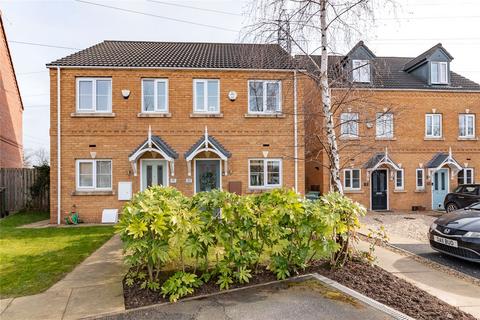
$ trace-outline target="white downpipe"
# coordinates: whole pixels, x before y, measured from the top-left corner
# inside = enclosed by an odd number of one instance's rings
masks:
[[[61,129],[60,127],[61,123],[60,119],[61,115],[61,109],[60,86],[60,68],[61,67],[57,66],[57,224],[60,225],[61,223],[61,135],[60,137]]]
[[[294,186],[295,192],[298,192],[298,118],[297,111],[298,107],[297,102],[297,72],[295,69],[294,74]]]

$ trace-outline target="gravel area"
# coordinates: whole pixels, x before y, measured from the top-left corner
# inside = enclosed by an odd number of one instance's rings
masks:
[[[441,215],[437,212],[431,212],[429,211],[422,214],[404,213],[383,213],[369,212],[366,216],[361,218],[361,222],[367,228],[376,229],[383,225],[385,228],[387,235],[392,236],[396,235],[402,237],[410,238],[427,243],[428,243],[428,235],[427,235],[429,227],[436,218]]]

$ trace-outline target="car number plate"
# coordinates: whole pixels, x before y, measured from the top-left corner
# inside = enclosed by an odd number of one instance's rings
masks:
[[[436,236],[434,234],[434,239],[433,239],[435,242],[443,244],[449,246],[454,247],[458,247],[458,242],[455,240],[447,239],[442,237]]]

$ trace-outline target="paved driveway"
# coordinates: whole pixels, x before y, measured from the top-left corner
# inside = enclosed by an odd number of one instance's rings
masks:
[[[113,320],[140,319],[165,319],[174,320],[193,319],[197,320],[208,319],[227,319],[231,320],[242,319],[258,320],[265,319],[293,319],[298,320],[321,319],[325,320],[336,319],[362,320],[367,319],[374,320],[397,319],[389,314],[336,289],[315,278],[308,278],[303,280],[296,280],[254,287],[171,304],[167,304],[145,308],[103,318]]]

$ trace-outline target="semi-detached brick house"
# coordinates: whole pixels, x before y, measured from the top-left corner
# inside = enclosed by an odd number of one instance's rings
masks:
[[[51,223],[63,223],[65,213],[75,204],[82,219],[88,222],[100,222],[103,209],[120,209],[133,193],[155,184],[174,186],[186,194],[218,188],[245,194],[282,186],[304,193],[304,160],[303,122],[301,118],[302,96],[291,56],[278,45],[106,41],[48,64],[51,80]]]
[[[440,43],[416,57],[378,57],[361,41],[346,56],[329,56],[330,79],[335,80],[332,94],[335,105],[339,108],[336,117],[341,152],[342,172],[341,177],[346,194],[372,210],[410,210],[414,207],[423,207],[427,209],[443,209],[444,196],[459,185],[477,182],[480,178],[480,144],[478,138],[480,103],[480,85],[469,80],[451,71],[450,64],[453,58]],[[318,134],[321,128],[312,125],[307,116],[314,114],[320,103],[320,97],[311,82],[305,82],[304,99],[306,107],[306,189],[327,192],[330,186],[329,172],[323,165],[328,165],[326,155],[315,141],[307,138]],[[467,189],[473,194],[479,195],[478,187]]]

